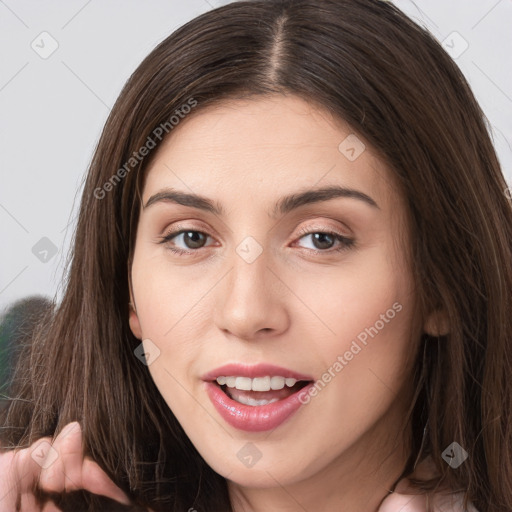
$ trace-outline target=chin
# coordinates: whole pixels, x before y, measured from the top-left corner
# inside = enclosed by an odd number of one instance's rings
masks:
[[[229,481],[241,487],[252,488],[259,488],[264,489],[279,486],[287,486],[295,483],[302,479],[296,474],[292,473],[292,468],[283,468],[277,471],[275,467],[268,467],[256,469],[255,467],[250,469],[237,467],[233,467],[230,472],[222,475]]]

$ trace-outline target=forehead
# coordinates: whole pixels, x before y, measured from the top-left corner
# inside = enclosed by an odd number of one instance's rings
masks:
[[[349,125],[322,107],[295,96],[273,95],[225,101],[199,110],[180,121],[161,144],[147,171],[143,195],[143,202],[161,186],[180,186],[208,196],[252,190],[254,199],[277,195],[299,188],[336,184],[351,188],[357,188],[382,202],[390,201],[396,193],[389,170],[371,146],[360,136],[355,134]]]

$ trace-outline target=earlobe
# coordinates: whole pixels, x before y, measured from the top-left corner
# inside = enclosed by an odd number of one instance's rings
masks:
[[[429,315],[425,321],[424,326],[424,332],[429,335],[436,337],[448,335],[450,331],[450,327],[448,317],[444,310],[435,310]]]
[[[130,329],[133,334],[137,339],[142,340],[142,333],[141,328],[136,309],[132,289],[131,273],[129,271],[128,275],[128,279],[129,295],[130,300],[129,305],[129,325]],[[129,267],[131,270],[131,260],[129,263]]]
[[[129,325],[132,332],[135,337],[141,340],[142,338],[142,334],[140,324],[137,313],[134,306],[132,302],[130,302],[129,305]]]

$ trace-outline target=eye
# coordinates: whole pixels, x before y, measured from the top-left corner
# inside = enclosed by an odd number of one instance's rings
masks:
[[[178,226],[175,230],[161,237],[160,244],[166,244],[167,248],[178,255],[189,255],[207,246],[205,245],[208,238],[211,238],[208,234],[194,229],[182,229]],[[311,250],[317,253],[329,253],[335,251],[342,251],[347,250],[355,244],[354,239],[349,238],[339,233],[329,230],[320,230],[304,229],[299,232],[299,240],[309,237],[312,242],[313,247],[306,247],[306,249]],[[176,247],[177,243],[183,247]]]
[[[204,247],[206,239],[210,237],[205,233],[197,230],[189,229],[180,229],[182,230],[172,232],[162,237],[159,243],[166,244],[169,250],[178,254],[190,254],[196,250]],[[170,244],[180,243],[184,244],[185,248],[176,247]]]
[[[348,249],[353,246],[355,242],[354,239],[349,238],[339,233],[329,230],[320,231],[318,230],[314,231],[306,228],[300,231],[298,235],[302,235],[299,239],[305,239],[309,236],[313,246],[308,248],[316,252],[320,252],[343,251]],[[336,243],[338,243],[337,248]]]

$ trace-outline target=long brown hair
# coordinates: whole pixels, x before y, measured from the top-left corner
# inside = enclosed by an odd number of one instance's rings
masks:
[[[465,494],[481,512],[510,512],[512,508],[512,271],[512,207],[484,116],[460,70],[431,35],[388,2],[377,0],[259,0],[236,2],[201,15],[176,30],[149,54],[128,80],[108,118],[92,160],[85,183],[63,299],[24,355],[1,432],[3,444],[24,446],[41,436],[52,435],[73,419],[82,422],[86,450],[137,503],[159,510],[183,511],[192,507],[217,512],[232,510],[225,480],[205,463],[162,398],[144,365],[133,354],[139,343],[128,328],[129,273],[144,174],[155,148],[142,158],[140,148],[159,145],[158,132],[172,137],[172,116],[196,115],[203,108],[226,99],[276,93],[296,94],[344,120],[379,152],[394,174],[407,204],[411,241],[409,250],[422,319],[435,308],[445,310],[450,324],[450,334],[437,338],[421,335],[412,385],[416,391],[409,418],[415,438],[405,476],[416,460],[430,453],[442,477],[417,485],[427,490],[442,484]],[[455,441],[470,454],[464,464],[454,470],[442,459],[442,452]]]

